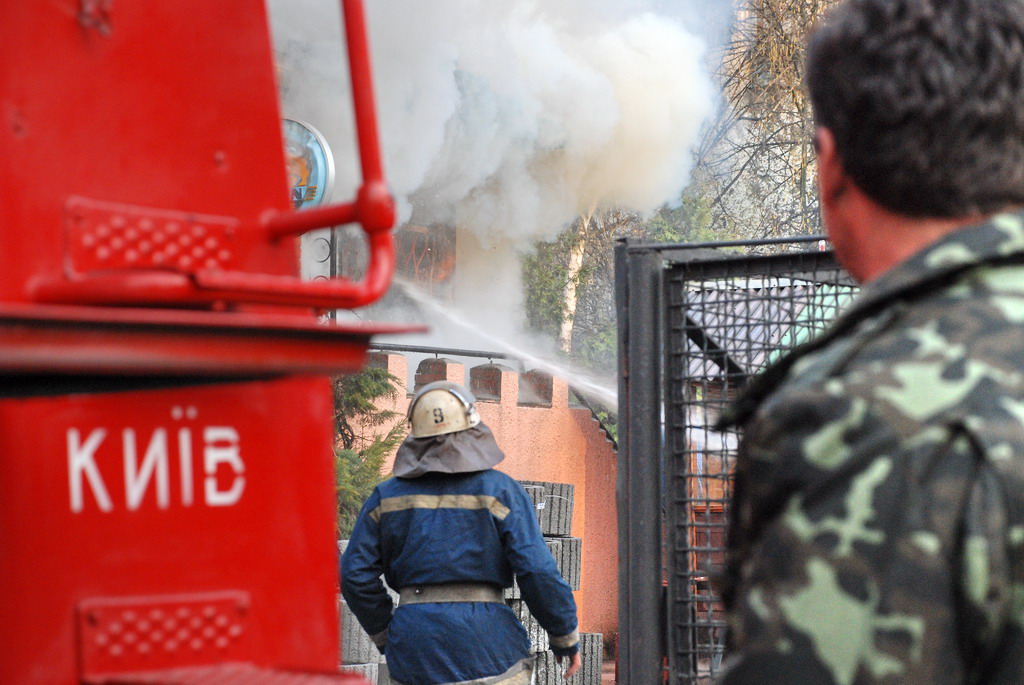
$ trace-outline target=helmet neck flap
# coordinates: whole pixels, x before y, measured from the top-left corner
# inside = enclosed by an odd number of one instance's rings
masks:
[[[489,469],[503,460],[505,456],[496,443],[492,433],[486,425],[480,423],[471,428],[457,432],[422,438],[418,438],[410,434],[398,449],[392,475],[402,478],[415,478],[428,473],[467,473]]]

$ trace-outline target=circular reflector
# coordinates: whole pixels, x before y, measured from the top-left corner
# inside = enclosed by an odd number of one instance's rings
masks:
[[[335,171],[333,156],[325,138],[311,125],[296,120],[284,119],[283,124],[287,170],[291,198],[294,209],[299,209],[319,206],[327,202],[333,188]]]

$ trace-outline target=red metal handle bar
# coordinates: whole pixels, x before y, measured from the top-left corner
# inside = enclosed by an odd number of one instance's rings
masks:
[[[290,305],[297,305],[326,309],[357,307],[375,301],[388,289],[394,270],[395,260],[392,233],[386,230],[368,233],[369,260],[364,277],[360,282],[353,282],[342,279],[302,282],[300,288],[294,287],[295,280],[289,277],[262,276],[230,271],[211,271],[194,274],[195,283],[209,300],[214,301],[230,299],[233,294],[243,294],[246,301]]]
[[[360,139],[360,156],[364,183],[383,182],[383,172],[380,151],[371,72],[365,14],[362,0],[343,0],[347,44],[348,48],[355,120]]]
[[[353,103],[363,183],[354,202],[298,212],[272,213],[264,218],[264,225],[274,239],[287,235],[304,233],[319,228],[358,221],[368,233],[388,229],[394,224],[394,204],[387,190],[383,174],[373,90],[364,7],[362,0],[342,0],[343,7]]]
[[[113,304],[141,306],[228,302],[234,301],[328,309],[352,307],[371,302],[387,289],[394,266],[393,238],[389,231],[380,231],[369,235],[370,259],[364,279],[358,283],[342,280],[297,282],[293,277],[255,274],[236,271],[205,270],[190,274],[155,270],[112,273],[74,280],[39,278],[29,284],[29,293],[35,301],[95,305]]]
[[[362,0],[342,0],[349,63],[352,97],[362,175],[362,182],[354,202],[301,211],[271,212],[263,217],[262,223],[272,240],[344,223],[358,222],[368,235],[370,256],[364,278],[360,283],[339,282],[332,287],[338,297],[355,303],[346,306],[359,306],[373,301],[383,295],[390,283],[394,270],[393,244],[389,235],[387,240],[379,239],[379,234],[389,231],[395,220],[394,202],[387,189],[383,173],[376,116],[364,6]]]

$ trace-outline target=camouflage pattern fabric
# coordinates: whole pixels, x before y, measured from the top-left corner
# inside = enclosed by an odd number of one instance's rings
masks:
[[[1024,683],[1024,216],[1000,215],[983,225],[960,229],[869,284],[839,320],[819,338],[792,353],[755,380],[721,423],[741,427],[743,439],[736,469],[727,567],[721,588],[730,620],[730,642],[721,683],[937,684],[948,683]]]

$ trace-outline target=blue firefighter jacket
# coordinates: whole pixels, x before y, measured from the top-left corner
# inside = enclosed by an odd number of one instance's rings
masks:
[[[454,583],[487,583],[504,588],[511,587],[514,573],[529,611],[552,636],[563,637],[567,647],[551,649],[559,656],[573,655],[578,649],[574,635],[577,628],[576,607],[572,593],[545,544],[528,495],[516,481],[499,471],[486,470],[468,473],[450,474],[429,473],[414,479],[392,478],[378,485],[361,510],[341,564],[342,594],[363,628],[372,636],[387,631],[386,655],[391,676],[406,685],[426,685],[464,681],[501,674],[529,655],[530,643],[522,624],[506,604],[472,602],[411,604],[395,608],[379,577],[395,590],[414,585]]]

